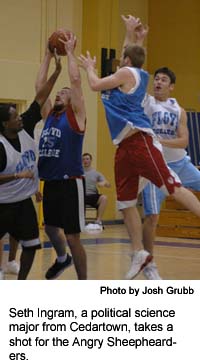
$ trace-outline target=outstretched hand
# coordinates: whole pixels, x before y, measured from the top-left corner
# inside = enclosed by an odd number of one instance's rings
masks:
[[[139,28],[142,24],[140,20],[140,18],[137,18],[131,15],[126,16],[122,15],[121,16],[121,17],[124,22],[126,29],[127,33],[133,33],[138,26]]]
[[[78,58],[78,59],[80,62],[80,66],[85,70],[89,69],[87,68],[91,68],[95,69],[96,67],[96,56],[95,56],[92,58],[89,51],[87,51],[85,56],[81,54]]]
[[[145,26],[142,24],[136,28],[134,32],[135,35],[135,39],[136,41],[140,41],[144,42],[143,41],[147,35],[149,30],[149,28],[146,24]]]

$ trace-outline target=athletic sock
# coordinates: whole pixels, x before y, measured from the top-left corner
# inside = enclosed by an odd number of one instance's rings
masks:
[[[65,255],[57,257],[57,262],[60,263],[64,263],[66,261],[67,255],[66,253]]]

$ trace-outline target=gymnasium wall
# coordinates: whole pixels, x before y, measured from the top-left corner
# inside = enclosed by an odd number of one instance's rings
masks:
[[[1,0],[0,3],[1,8],[0,17],[0,42],[1,46],[0,55],[0,77],[1,81],[0,94],[0,99],[3,100],[5,99],[20,100],[27,104],[33,99],[35,93],[34,88],[34,83],[40,63],[44,53],[46,41],[51,33],[56,29],[60,27],[67,27],[75,31],[79,40],[76,51],[80,52],[81,48],[82,14],[82,0],[21,0],[17,1],[13,0],[9,0],[5,1]],[[63,60],[63,69],[62,74],[56,86],[56,89],[67,83],[66,82],[65,60]]]
[[[150,29],[148,39],[148,70],[151,74],[157,68],[165,65],[173,69],[177,77],[177,82],[173,96],[177,98],[182,106],[187,109],[200,110],[200,49],[199,45],[200,33],[200,24],[199,20],[200,8],[200,0],[169,0],[165,1],[155,0],[149,0],[148,9],[148,16]]]

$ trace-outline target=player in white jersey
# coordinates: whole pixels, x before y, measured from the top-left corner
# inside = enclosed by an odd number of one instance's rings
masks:
[[[40,247],[38,226],[36,212],[32,203],[31,196],[36,192],[38,187],[37,156],[36,144],[33,138],[33,133],[35,125],[41,118],[40,109],[46,101],[61,70],[61,66],[59,58],[58,59],[55,53],[56,69],[46,83],[38,91],[34,100],[27,111],[20,116],[13,104],[6,104],[0,105],[0,240],[7,232],[22,244],[22,252],[20,258],[20,267],[18,279],[22,280],[26,279],[32,265],[35,255],[36,249]]]
[[[154,75],[154,82],[153,84],[154,96],[148,95],[145,99],[144,104],[144,108],[152,123],[152,127],[159,139],[163,147],[163,153],[168,165],[179,177],[183,186],[200,192],[200,171],[191,163],[190,158],[187,154],[185,149],[188,143],[188,139],[187,116],[185,110],[181,108],[175,99],[170,97],[170,92],[173,90],[176,79],[175,75],[171,70],[166,67],[164,67],[157,70]],[[153,243],[155,236],[156,227],[159,219],[160,207],[165,196],[156,186],[151,183],[149,183],[143,191],[143,196],[145,220],[143,227],[143,240],[145,248],[153,254]],[[150,263],[143,271],[145,275],[148,279],[159,279],[159,277],[155,263]]]

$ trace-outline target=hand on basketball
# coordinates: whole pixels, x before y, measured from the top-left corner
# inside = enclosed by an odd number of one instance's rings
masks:
[[[46,49],[45,54],[47,57],[51,58],[55,55],[50,51],[49,46],[49,41],[47,41],[46,45]]]
[[[135,30],[138,27],[142,25],[141,20],[140,22],[140,18],[135,18],[134,16],[130,15],[127,16],[121,15],[121,17],[124,22],[126,29],[127,33],[132,34]]]
[[[74,50],[76,45],[76,36],[71,32],[70,32],[67,34],[64,33],[64,36],[65,40],[64,40],[60,38],[59,37],[59,41],[63,43],[65,48],[65,50],[67,54],[69,53],[73,53]]]
[[[95,56],[92,58],[89,51],[87,51],[85,56],[81,54],[78,58],[81,63],[80,65],[83,69],[87,70],[89,68],[93,68],[93,70],[96,66],[96,56]]]

